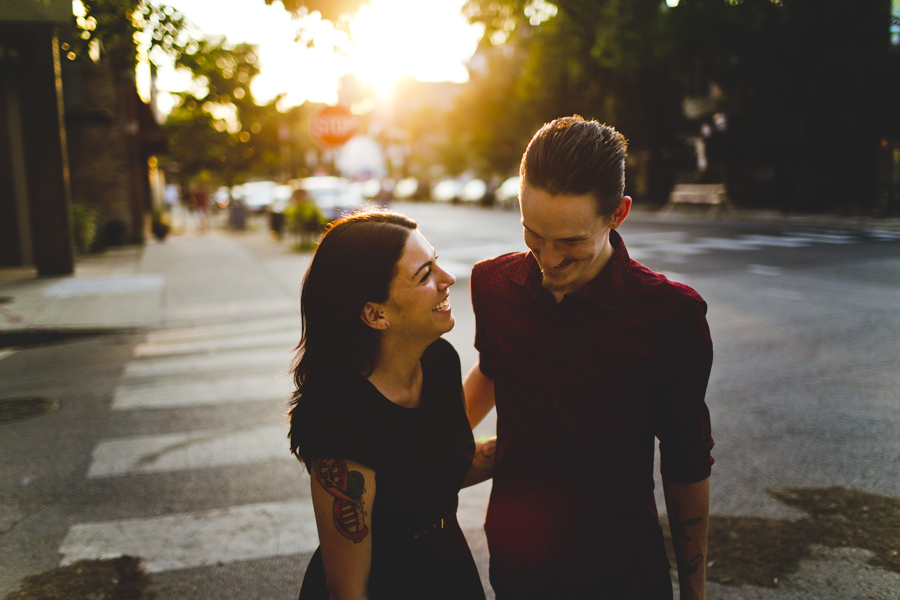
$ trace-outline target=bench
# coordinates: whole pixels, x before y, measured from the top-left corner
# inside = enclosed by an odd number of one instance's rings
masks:
[[[711,206],[707,216],[711,219],[715,217],[722,205],[725,205],[730,212],[735,213],[734,207],[727,196],[724,184],[676,184],[673,189],[666,204],[659,212],[664,216],[668,216],[677,204],[681,203],[692,204],[707,204]]]

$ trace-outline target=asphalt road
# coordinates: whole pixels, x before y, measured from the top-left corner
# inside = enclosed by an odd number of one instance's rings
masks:
[[[158,600],[203,598],[284,599],[296,597],[304,567],[316,543],[305,473],[285,452],[282,412],[289,381],[283,375],[299,326],[292,310],[234,311],[215,297],[216,261],[199,259],[216,237],[171,240],[193,248],[195,260],[169,272],[167,303],[181,317],[154,331],[97,336],[21,349],[0,358],[0,397],[29,395],[65,399],[64,411],[0,427],[0,596],[15,590],[27,574],[73,579],[60,565],[128,554],[142,558],[148,589]],[[739,599],[900,598],[900,269],[900,233],[875,226],[807,225],[798,222],[661,219],[636,212],[620,230],[632,257],[698,290],[707,301],[716,357],[708,393],[716,447],[712,484],[710,598]],[[395,205],[420,221],[423,233],[458,280],[451,293],[457,327],[447,336],[458,349],[465,369],[476,361],[467,274],[476,260],[524,248],[516,212],[426,204]],[[306,259],[257,234],[240,237],[232,258],[259,272],[254,288],[242,292],[243,307],[291,306]],[[461,520],[485,577],[487,556],[480,525],[490,486],[487,482],[461,493]],[[184,301],[177,290],[196,290],[197,277],[210,280],[208,295]],[[475,433],[490,436],[494,425],[492,414]]]

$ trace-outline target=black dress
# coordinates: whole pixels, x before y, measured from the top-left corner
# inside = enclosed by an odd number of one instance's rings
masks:
[[[461,395],[460,360],[450,343],[440,338],[422,356],[423,382],[421,402],[417,408],[405,408],[388,400],[364,377],[354,374],[334,384],[328,394],[306,392],[293,413],[291,444],[305,460],[309,470],[310,457],[337,458],[354,461],[375,470],[376,492],[371,512],[372,560],[369,587],[369,599],[483,600],[485,596],[473,558],[455,516],[459,490],[473,459],[474,442]],[[300,595],[300,600],[326,600],[328,596],[320,549],[316,551],[306,571]]]

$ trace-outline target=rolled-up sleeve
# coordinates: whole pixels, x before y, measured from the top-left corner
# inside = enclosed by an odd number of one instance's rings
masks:
[[[714,460],[711,453],[714,444],[711,432],[710,414],[705,399],[713,358],[712,342],[706,316],[706,304],[698,299],[691,303],[675,322],[670,339],[674,351],[669,354],[673,358],[657,390],[655,434],[659,440],[661,461],[661,472],[664,479],[678,483],[694,483],[709,477]]]

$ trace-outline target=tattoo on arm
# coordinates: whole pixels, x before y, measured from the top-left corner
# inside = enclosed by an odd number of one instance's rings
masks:
[[[488,460],[494,457],[496,450],[496,439],[492,439],[483,443],[479,448],[475,455],[475,461],[482,460]]]
[[[703,518],[682,518],[680,504],[676,502],[675,507],[675,513],[672,517],[672,532],[673,542],[689,542],[692,538],[687,535],[687,527],[693,526],[702,522]],[[683,558],[683,551],[679,547],[680,544],[674,543],[677,557],[682,564],[679,568],[680,574],[690,575],[696,573],[702,564],[704,559],[703,554],[698,554],[689,559]]]
[[[365,513],[362,496],[365,491],[364,475],[357,471],[348,471],[345,461],[341,459],[315,459],[314,464],[314,471],[316,480],[322,488],[334,497],[333,514],[336,527],[341,534],[357,543],[361,542],[367,535],[369,530],[365,523]]]

